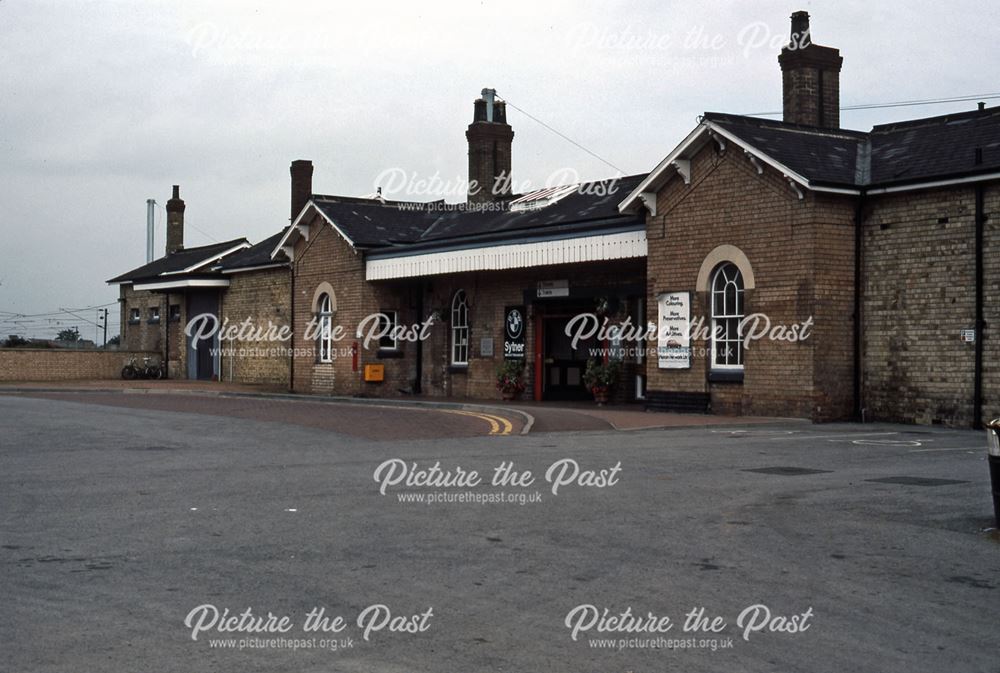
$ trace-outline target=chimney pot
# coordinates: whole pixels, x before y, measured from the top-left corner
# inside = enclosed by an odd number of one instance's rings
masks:
[[[790,44],[794,47],[803,48],[807,46],[811,43],[809,18],[809,13],[805,11],[796,11],[791,16],[791,21]]]
[[[981,102],[983,101],[979,102],[978,103],[978,110],[981,111],[985,110],[985,102]]]

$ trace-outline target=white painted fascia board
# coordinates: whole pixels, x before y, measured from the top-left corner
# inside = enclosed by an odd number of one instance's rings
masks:
[[[760,161],[772,167],[785,177],[793,180],[802,186],[813,191],[817,191],[842,194],[857,195],[861,193],[858,189],[830,187],[811,184],[809,180],[771,157],[769,155],[710,121],[706,121],[705,124],[713,131],[744,150],[754,155]]]
[[[294,241],[288,243],[293,233],[301,237],[300,227],[303,223],[302,221],[310,207],[314,207],[316,211],[349,245],[352,249],[356,249],[354,242],[346,235],[344,231],[317,206],[315,204],[313,200],[310,200],[295,219],[274,249],[270,255],[273,260],[283,248],[288,248],[285,253],[292,261],[293,255],[288,251],[293,251],[294,247]]]
[[[204,260],[181,270],[166,272],[159,275],[164,276],[176,275],[191,272],[201,268],[211,263],[218,261],[233,252],[251,247],[249,243],[244,241],[244,242],[226,250],[213,257]]]
[[[385,280],[474,271],[514,269],[548,265],[646,257],[647,243],[644,230],[529,243],[521,243],[366,260],[366,280]]]
[[[667,178],[678,173],[678,169],[672,164],[683,156],[685,152],[707,132],[708,128],[707,123],[703,122],[689,133],[687,137],[678,144],[673,151],[654,168],[650,173],[618,206],[619,212],[623,213],[635,204],[643,192],[658,192],[660,187],[659,181],[669,171]]]
[[[277,268],[288,267],[288,263],[275,263],[271,264],[266,264],[230,269],[224,269],[220,272],[225,275],[253,271]]]
[[[175,289],[205,287],[228,287],[231,282],[227,279],[184,279],[186,280],[156,282],[150,283],[141,283],[133,285],[136,291],[145,290]]]
[[[865,193],[876,195],[935,188],[982,182],[993,180],[1000,180],[1000,172],[973,176],[969,176],[961,178],[947,179],[943,179],[925,182],[869,189]]]

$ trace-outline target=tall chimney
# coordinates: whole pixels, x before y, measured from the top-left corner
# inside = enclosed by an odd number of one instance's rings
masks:
[[[184,231],[184,220],[185,202],[179,197],[179,186],[174,184],[173,189],[172,197],[166,204],[167,217],[166,234],[166,252],[168,255],[172,253],[183,249]]]
[[[839,77],[843,60],[838,49],[816,45],[812,41],[808,12],[798,11],[791,15],[791,32],[789,44],[783,48],[778,60],[782,70],[783,90],[783,118],[785,122],[817,127],[835,129],[840,127],[839,110]]]
[[[484,203],[502,200],[510,195],[511,188],[511,150],[514,134],[506,119],[505,102],[496,100],[496,90],[483,88],[480,98],[474,102],[474,118],[466,132],[469,162],[469,203]]]
[[[291,181],[291,220],[294,221],[310,199],[312,194],[312,185],[313,165],[310,160],[293,160],[290,167]]]

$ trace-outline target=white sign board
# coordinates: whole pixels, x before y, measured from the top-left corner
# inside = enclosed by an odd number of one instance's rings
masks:
[[[536,296],[539,298],[560,297],[565,297],[569,296],[569,291],[568,280],[555,280],[553,281],[539,281],[537,284],[537,292]]]
[[[658,314],[657,341],[658,369],[688,369],[691,365],[690,332],[690,292],[673,292],[658,295]]]

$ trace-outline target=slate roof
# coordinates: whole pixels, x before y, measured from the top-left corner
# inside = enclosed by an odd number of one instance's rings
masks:
[[[986,109],[876,126],[871,131],[873,183],[885,184],[928,180],[969,175],[1000,170],[1000,106]],[[977,147],[982,150],[982,164],[975,164]]]
[[[241,243],[248,242],[244,237],[233,240],[196,247],[183,249],[160,258],[109,280],[108,283],[117,283],[155,278],[166,273],[182,271],[182,270],[212,259],[227,250]],[[199,270],[199,274],[203,275],[205,270]]]
[[[705,112],[704,119],[715,123],[755,148],[813,182],[852,186],[856,186],[858,151],[859,145],[867,141],[867,133],[853,131],[820,129],[772,120],[719,113]]]
[[[617,203],[645,178],[645,174],[586,183],[554,203],[538,208],[519,210],[469,210],[462,204],[384,202],[369,200],[313,195],[313,204],[359,247],[379,249],[403,248],[414,249],[448,246],[465,242],[579,235],[592,230],[621,229],[644,226],[643,220],[633,213],[620,214]]]
[[[228,271],[289,262],[287,256],[282,252],[272,259],[271,254],[286,231],[288,227],[248,248],[234,252],[221,260],[216,268],[224,272]]]
[[[790,124],[779,121],[719,113],[706,112],[703,118],[717,125],[815,184],[854,187],[884,186],[967,176],[1000,170],[1000,107],[984,109],[876,126],[868,133],[841,129],[833,130]],[[981,163],[976,163],[977,147],[981,152]]]

